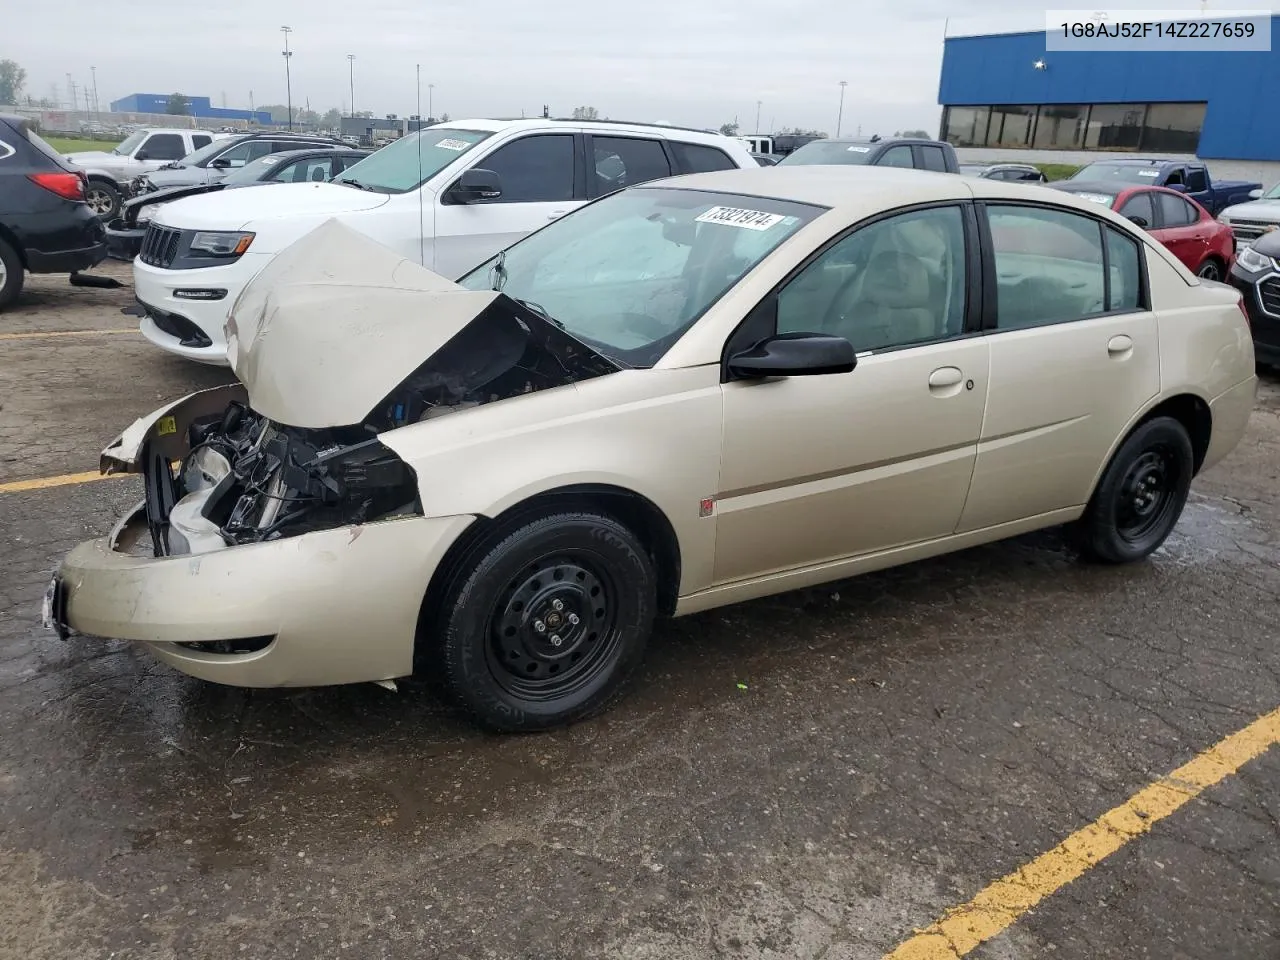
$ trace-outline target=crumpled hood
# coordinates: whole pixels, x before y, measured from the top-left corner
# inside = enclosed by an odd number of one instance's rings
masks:
[[[315,429],[358,423],[396,386],[501,296],[496,291],[469,291],[332,219],[283,250],[246,286],[232,308],[225,328],[230,365],[248,390],[251,408],[273,420],[296,427]],[[225,193],[207,199],[222,201],[230,196]]]
[[[225,173],[220,170],[210,170],[198,167],[184,167],[172,169],[159,169],[146,174],[146,179],[158,189],[181,186],[212,183],[223,179]]]
[[[326,183],[279,183],[269,191],[229,191],[218,194],[193,197],[167,205],[157,219],[160,224],[181,229],[234,230],[275,218],[284,218],[293,221],[297,218],[313,218],[317,224],[331,216],[368,210],[384,205],[390,197],[386,194]],[[261,248],[263,240],[272,240],[264,235],[254,249]]]

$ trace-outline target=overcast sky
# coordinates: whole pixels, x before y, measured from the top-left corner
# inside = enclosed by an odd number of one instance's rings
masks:
[[[294,106],[349,109],[347,53],[355,54],[355,108],[405,116],[415,113],[415,63],[422,67],[422,112],[428,112],[428,84],[434,84],[434,111],[455,117],[538,115],[546,102],[554,115],[567,115],[578,105],[594,105],[604,117],[711,127],[737,118],[744,133],[754,129],[758,99],[762,128],[802,126],[834,133],[842,79],[847,81],[843,132],[886,133],[919,126],[934,132],[938,122],[937,89],[944,35],[1044,28],[1044,9],[1021,0],[895,0],[877,4],[823,0],[654,0],[621,4],[598,0],[433,0],[351,0],[324,4],[308,0],[138,0],[108,9],[98,0],[62,0],[54,17],[44,4],[0,0],[0,58],[16,59],[28,72],[27,94],[68,100],[66,74],[83,89],[95,65],[100,105],[134,92],[198,94],[237,107],[286,101],[280,25],[289,24]],[[1200,8],[1199,0],[1124,0],[1124,9]],[[1275,3],[1213,4],[1212,9],[1266,9]]]

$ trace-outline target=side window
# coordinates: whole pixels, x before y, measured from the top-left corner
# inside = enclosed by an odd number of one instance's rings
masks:
[[[507,144],[479,162],[478,167],[494,171],[501,179],[502,195],[496,202],[500,203],[561,201],[573,199],[574,169],[574,139],[573,135],[554,134],[525,137]]]
[[[238,168],[271,152],[271,142],[263,140],[250,140],[238,144],[219,154],[217,158],[227,160],[230,168]]]
[[[320,182],[328,180],[332,175],[331,158],[308,158],[295,161],[275,172],[271,179],[283,182]]]
[[[1109,310],[1115,311],[1140,309],[1142,305],[1141,282],[1141,273],[1139,265],[1140,248],[1137,242],[1108,226],[1105,230],[1107,237],[1108,265],[1110,277],[1110,295]]]
[[[888,149],[875,161],[874,165],[905,168],[910,168],[914,167],[910,146],[900,145]]]
[[[1179,196],[1166,193],[1157,194],[1163,219],[1162,227],[1174,227],[1190,225],[1198,220],[1198,213],[1188,202]]]
[[[736,164],[721,150],[708,146],[671,141],[670,144],[683,170],[692,173],[736,169]]]
[[[933,171],[946,172],[947,168],[945,155],[942,147],[928,146],[920,147],[922,159],[924,169]]]
[[[194,134],[192,137],[193,150],[207,146],[212,142],[212,138],[208,135],[200,134]]]
[[[1131,196],[1118,211],[1120,215],[1130,219],[1139,218],[1142,222],[1137,225],[1150,229],[1155,223],[1155,215],[1152,201],[1153,193],[1149,191],[1144,191]]]
[[[778,293],[777,333],[815,332],[848,338],[858,353],[933,341],[964,332],[966,259],[963,217],[960,207],[946,206],[903,214],[862,227],[831,246]]]
[[[153,134],[145,142],[142,148],[149,160],[176,160],[186,155],[186,150],[182,136],[178,134]]]
[[[997,279],[997,328],[1018,329],[1071,321],[1106,312],[1101,228],[1097,221],[1077,213],[1039,208],[994,205],[987,207]]]
[[[1203,168],[1189,168],[1187,172],[1186,183],[1189,192],[1195,193],[1204,191],[1208,189],[1207,174]]]
[[[671,168],[661,141],[627,138],[594,136],[592,140],[593,158],[593,196],[600,196],[622,188],[671,175]]]
[[[1167,176],[1165,186],[1184,185],[1184,172],[1183,168],[1176,168]]]

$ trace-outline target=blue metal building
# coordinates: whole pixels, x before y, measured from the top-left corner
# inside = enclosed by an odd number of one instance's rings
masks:
[[[213,107],[209,97],[195,97],[187,96],[188,115],[199,118],[248,121],[261,124],[271,124],[270,112]],[[156,94],[136,93],[110,103],[110,111],[115,112],[130,112],[160,114],[166,114],[170,95],[166,94]]]
[[[941,135],[955,145],[1056,150],[1111,150],[1194,154],[1207,159],[1280,161],[1280,116],[1275,104],[1280,87],[1280,52],[1209,51],[1199,52],[1143,52],[1047,51],[1044,31],[1027,33],[947,38],[945,44],[938,102],[944,107]],[[1280,18],[1272,17],[1272,37],[1280,39]]]

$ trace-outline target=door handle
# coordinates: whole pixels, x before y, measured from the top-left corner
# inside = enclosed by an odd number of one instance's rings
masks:
[[[964,378],[964,374],[959,368],[952,366],[943,366],[931,372],[928,381],[930,393],[935,396],[944,397],[954,396],[961,392]]]
[[[1107,348],[1109,355],[1113,358],[1121,358],[1126,357],[1132,353],[1133,345],[1132,339],[1127,335],[1118,335],[1113,337],[1108,341]]]

